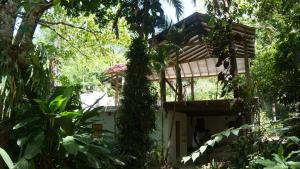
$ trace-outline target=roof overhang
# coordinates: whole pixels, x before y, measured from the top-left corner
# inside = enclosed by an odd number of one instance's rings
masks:
[[[208,15],[197,13],[195,13],[190,16],[186,18],[174,25],[176,28],[180,29],[187,34],[185,41],[181,47],[179,58],[179,63],[181,70],[181,75],[183,78],[196,77],[211,76],[215,76],[225,69],[222,65],[219,67],[215,67],[218,59],[212,55],[213,47],[206,43],[201,40],[206,36],[211,29],[208,23],[210,19]],[[234,36],[239,37],[234,39],[234,45],[236,53],[237,65],[238,73],[245,73],[245,56],[247,55],[248,58],[253,58],[255,54],[255,29],[251,27],[245,25],[234,23],[232,28]],[[175,49],[169,53],[166,71],[166,78],[171,79],[176,78],[175,72],[176,54]],[[153,45],[157,48],[167,43],[167,36],[169,31],[168,29],[163,31],[151,39]],[[154,80],[159,79],[159,74],[155,71],[150,78]]]

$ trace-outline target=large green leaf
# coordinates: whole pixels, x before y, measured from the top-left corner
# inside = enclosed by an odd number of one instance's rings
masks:
[[[223,138],[223,136],[221,135],[217,135],[216,137],[215,135],[214,141],[216,142],[220,142]]]
[[[71,118],[71,119],[79,116],[83,114],[80,112],[69,112],[65,111],[60,113],[59,114],[60,117],[64,117]]]
[[[71,118],[63,117],[64,118],[59,118],[57,121],[58,125],[59,123],[60,129],[60,130],[62,133],[63,134],[69,135],[73,133],[74,129],[74,124]]]
[[[300,167],[300,162],[290,161],[288,161],[287,164],[288,165],[292,168],[290,169],[299,169]]]
[[[30,165],[30,163],[25,159],[23,158],[17,162],[13,169],[29,169]]]
[[[47,105],[47,101],[46,101],[39,99],[34,99],[34,100],[38,105],[39,107],[42,111],[44,113],[48,112],[49,108]]]
[[[32,130],[28,133],[25,134],[25,136],[17,139],[17,145],[21,147],[22,146],[23,146],[28,143],[28,141],[34,137],[41,132],[43,131],[40,129],[35,129],[37,130]]]
[[[282,164],[277,164],[277,165],[269,167],[265,167],[264,169],[288,169],[288,166],[286,166]]]
[[[229,137],[230,133],[231,133],[231,129],[228,129],[224,131],[223,130],[222,134],[227,137]]]
[[[102,109],[103,111],[103,107],[98,107],[93,109],[92,109],[88,111],[85,111],[83,114],[81,119],[79,120],[82,122],[84,122],[90,118],[94,117],[100,114],[99,113]]]
[[[271,167],[276,165],[276,163],[275,162],[268,159],[259,159],[255,161],[255,163],[260,164],[267,167]]]
[[[0,154],[2,158],[8,167],[9,169],[13,169],[14,165],[10,157],[4,149],[0,148]]]
[[[288,160],[294,155],[298,154],[299,155],[300,154],[300,150],[296,150],[298,151],[293,151],[289,153],[287,157],[284,159]]]
[[[86,152],[84,153],[87,158],[88,165],[93,168],[96,168],[97,169],[102,167],[101,162],[101,161],[92,154],[88,152]]]
[[[24,154],[24,158],[28,160],[32,159],[33,158],[39,153],[40,153],[41,150],[44,142],[45,136],[44,132],[42,132],[44,131],[40,132],[27,144]]]
[[[201,154],[203,154],[207,148],[207,145],[202,145],[204,146],[201,146],[199,150]]]
[[[16,130],[25,126],[31,123],[40,119],[40,117],[29,117],[31,118],[27,118],[22,120],[13,127],[14,130]]]
[[[278,152],[277,153],[280,158],[280,159],[284,159],[284,149],[282,145],[280,145],[278,149]]]
[[[182,162],[185,164],[187,162],[191,159],[191,156],[186,156],[182,158]]]
[[[240,129],[233,129],[232,132],[235,136],[238,136]]]
[[[214,147],[214,146],[216,142],[215,140],[209,140],[207,141],[207,145],[208,145],[212,147]]]
[[[277,154],[272,154],[272,155],[274,159],[277,163],[284,164],[284,160],[283,157]]]
[[[193,161],[193,162],[200,156],[200,152],[199,151],[195,151],[197,152],[192,153],[191,157]]]
[[[68,136],[64,138],[63,139],[63,143],[62,143],[66,151],[71,154],[76,155],[77,155],[79,150],[79,146],[77,142],[75,140],[73,136]]]
[[[93,141],[90,134],[84,133],[86,134],[80,134],[74,135],[74,139],[79,142],[83,144],[87,145],[93,142]]]
[[[67,103],[68,99],[62,95],[59,96],[58,96],[53,100],[51,101],[49,105],[51,112],[59,111],[59,110],[63,111]]]
[[[73,87],[61,87],[57,89],[56,89],[54,93],[51,97],[50,100],[49,107],[52,112],[56,112],[56,111],[60,112],[64,111],[72,95],[74,90]]]
[[[291,137],[287,137],[287,139],[292,141],[296,143],[299,143],[300,139],[298,137],[294,136],[289,136]]]

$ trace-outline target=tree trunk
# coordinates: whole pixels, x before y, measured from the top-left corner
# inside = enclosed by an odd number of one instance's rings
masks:
[[[0,6],[0,56],[1,60],[0,67],[0,76],[9,79],[7,80],[1,80],[0,89],[0,140],[0,147],[7,149],[14,149],[10,144],[12,129],[11,119],[3,121],[5,118],[14,117],[14,108],[18,103],[19,100],[26,94],[28,98],[36,96],[29,90],[25,91],[23,90],[22,86],[25,86],[25,81],[30,77],[27,71],[28,67],[31,65],[28,53],[35,48],[32,43],[33,36],[39,21],[44,12],[52,6],[53,1],[43,1],[36,3],[29,4],[30,9],[22,10],[25,7],[18,1],[8,0],[5,2],[1,1]],[[6,168],[2,160],[0,160],[0,169]],[[21,24],[18,30],[17,28],[17,24]]]
[[[5,84],[0,86],[0,102],[2,103],[0,113],[2,120],[5,116],[9,117],[12,110],[15,106],[14,106],[22,96],[23,96],[25,92],[28,96],[28,98],[33,98],[36,96],[30,91],[22,90],[22,84],[23,86],[30,76],[27,70],[32,63],[30,58],[28,58],[28,53],[34,49],[32,42],[33,36],[39,21],[44,12],[52,6],[53,1],[42,1],[38,3],[26,4],[31,7],[25,11],[22,10],[24,7],[22,3],[11,0],[7,0],[6,2],[0,2],[0,57],[4,60],[0,64],[1,68],[0,72],[0,76],[8,79],[0,83]],[[17,24],[20,24],[19,29]]]

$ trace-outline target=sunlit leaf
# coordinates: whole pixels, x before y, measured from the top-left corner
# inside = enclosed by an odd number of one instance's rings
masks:
[[[207,145],[212,146],[210,147],[214,147],[216,141],[214,140],[209,140],[208,142],[207,140]]]
[[[24,154],[24,158],[28,160],[32,159],[33,158],[39,153],[40,153],[42,147],[44,142],[45,136],[44,132],[43,131],[39,133],[27,144]]]
[[[207,148],[207,145],[203,145],[205,146],[201,146],[199,150],[201,154],[203,154]]]
[[[182,162],[184,163],[188,162],[191,158],[191,156],[186,156],[182,158]]]
[[[78,142],[77,144],[73,136],[68,136],[64,138],[63,137],[63,141],[62,143],[67,152],[74,155],[78,155],[77,154],[79,150],[79,147]]]
[[[4,149],[0,148],[0,154],[3,160],[9,169],[13,169],[14,165],[10,157]]]
[[[232,132],[235,136],[238,136],[240,129],[233,129]]]
[[[31,118],[27,118],[22,120],[13,127],[14,130],[16,130],[25,126],[31,123],[40,119],[40,117],[29,117]]]
[[[291,137],[287,137],[287,139],[292,141],[296,143],[299,143],[300,139],[298,137],[294,136],[289,136]]]
[[[229,136],[231,132],[228,128],[228,130],[225,130],[222,134],[227,137],[229,137]]]
[[[30,165],[30,163],[25,159],[23,158],[19,160],[14,167],[14,169],[29,169]]]
[[[300,167],[300,162],[291,161],[287,161],[289,162],[286,162],[288,166],[292,167],[290,168],[293,169],[299,169]]]
[[[259,159],[255,161],[255,163],[260,164],[264,166],[270,166],[268,167],[273,166],[277,165],[276,164],[275,162],[268,159]]]
[[[200,156],[200,152],[199,151],[195,151],[197,152],[192,153],[191,157],[193,162]]]
[[[218,136],[215,136],[214,140],[215,142],[219,142],[224,138],[220,135],[217,135]]]

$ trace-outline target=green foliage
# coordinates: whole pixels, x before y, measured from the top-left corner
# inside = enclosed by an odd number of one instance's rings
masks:
[[[238,136],[241,130],[248,129],[250,129],[254,126],[245,124],[245,125],[242,126],[238,128],[231,128],[218,133],[214,134],[211,139],[207,141],[197,150],[193,152],[190,156],[186,156],[182,158],[182,162],[185,163],[189,161],[190,160],[194,161],[193,162],[202,155],[203,155],[205,151],[206,151],[208,147],[212,147],[212,148],[218,143],[224,139],[224,137],[228,137],[227,138],[231,135]]]
[[[296,136],[292,136],[290,137],[286,137],[287,139],[288,144],[282,144],[279,146],[278,147],[277,153],[273,153],[272,155],[272,159],[261,158],[256,160],[255,163],[259,164],[265,167],[263,168],[265,169],[269,169],[273,168],[280,169],[289,169],[287,168],[295,169],[300,168],[299,155],[300,155],[299,144],[299,140]],[[297,150],[292,150],[288,147],[292,147],[290,146],[295,146],[292,148]],[[285,150],[288,150],[288,152],[285,152]]]
[[[6,164],[9,169],[12,169],[14,165],[11,159],[7,153],[4,149],[0,148],[0,155]]]
[[[55,75],[53,76],[55,81],[59,81],[63,85],[78,85],[83,87],[83,90],[96,90],[103,87],[102,81],[105,79],[105,71],[114,64],[127,62],[123,56],[130,43],[131,39],[129,31],[125,21],[121,20],[119,24],[119,32],[120,36],[119,39],[112,35],[111,28],[112,27],[111,23],[99,29],[96,22],[93,19],[94,15],[84,16],[81,15],[75,18],[67,16],[66,11],[56,6],[53,11],[44,15],[43,19],[50,23],[62,23],[60,24],[47,25],[42,27],[43,32],[38,33],[39,37],[35,39],[36,43],[41,41],[49,45],[53,46],[53,50],[57,57],[52,58],[53,68]],[[60,20],[64,17],[64,21]]]
[[[0,104],[0,114],[2,114],[2,118],[6,117],[10,117],[11,113],[19,106],[18,104],[26,94],[26,99],[32,99],[36,97],[43,97],[49,94],[51,87],[51,82],[49,66],[47,60],[51,57],[51,53],[47,50],[47,46],[43,43],[37,43],[37,44],[34,50],[28,53],[28,59],[32,60],[33,64],[29,66],[26,72],[22,71],[17,65],[9,56],[4,53],[1,58],[2,59],[1,64],[2,69],[0,71],[1,80],[0,85],[0,102],[4,104]]]
[[[23,169],[30,168],[31,164],[38,168],[77,168],[113,168],[114,165],[125,165],[116,158],[111,147],[114,143],[112,136],[104,132],[102,136],[98,138],[92,138],[92,129],[88,125],[92,123],[89,119],[97,115],[101,109],[101,108],[82,110],[78,105],[74,104],[77,103],[74,90],[72,87],[64,88],[63,87],[55,90],[49,99],[35,99],[35,103],[26,103],[23,105],[25,109],[19,111],[14,129],[14,133],[17,138],[17,143],[20,148],[18,161],[15,165],[23,166]]]
[[[127,72],[125,78],[125,83],[124,87],[122,104],[121,109],[121,114],[119,118],[118,125],[120,130],[119,135],[119,140],[122,152],[126,154],[135,158],[126,160],[126,167],[133,169],[141,169],[146,168],[145,164],[147,159],[146,158],[146,154],[152,150],[150,150],[152,143],[152,141],[149,134],[150,134],[154,131],[155,127],[154,103],[155,99],[151,93],[150,86],[150,82],[147,77],[150,73],[150,63],[149,52],[146,41],[141,38],[134,39],[126,56],[128,59],[127,68]]]
[[[72,0],[74,1],[64,0],[60,0],[60,5],[64,7],[66,9],[68,14],[72,16],[77,17],[82,13],[87,16],[91,14],[95,15],[94,19],[98,24],[101,27],[109,23],[109,21],[113,20],[114,16],[113,13],[113,9],[118,5],[119,1],[115,0],[106,0],[92,1]]]
[[[254,73],[256,82],[258,85],[258,92],[265,97],[270,97],[277,102],[291,107],[293,111],[298,111],[296,104],[299,100],[298,96],[299,90],[299,59],[298,55],[299,37],[298,35],[300,26],[297,17],[300,10],[298,1],[290,1],[276,0],[274,1],[266,0],[257,1],[257,6],[253,13],[258,26],[262,28],[258,30],[258,50],[257,61],[254,62]],[[264,79],[260,78],[264,76]]]

